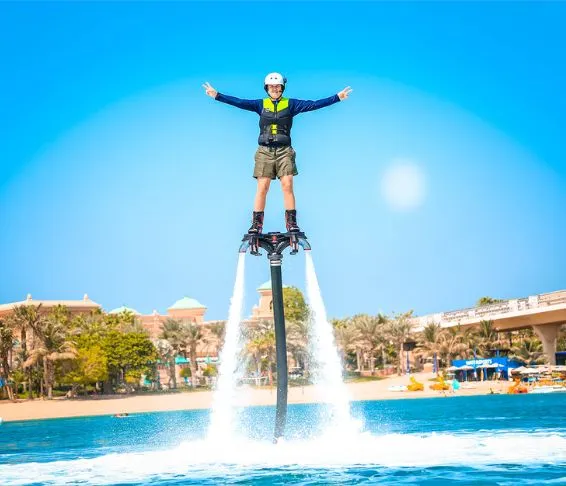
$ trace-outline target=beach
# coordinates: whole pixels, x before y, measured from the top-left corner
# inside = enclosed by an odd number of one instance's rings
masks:
[[[0,418],[4,421],[13,421],[116,414],[199,409],[206,409],[212,407],[214,391],[195,391],[146,395],[112,395],[72,399],[58,398],[51,400],[21,400],[16,403],[5,401],[0,402]],[[434,391],[429,388],[432,373],[420,373],[413,375],[415,379],[425,385],[425,390],[416,392],[402,391],[389,391],[390,386],[409,385],[409,378],[405,376],[394,376],[380,380],[344,384],[352,401],[367,400],[403,399],[431,397],[446,398],[488,394],[492,391],[505,393],[510,383],[503,381],[470,382],[455,393]],[[262,388],[244,387],[239,389],[237,397],[237,406],[258,406],[275,405],[277,391],[275,386]],[[288,404],[314,403],[321,402],[322,392],[315,386],[289,387]]]

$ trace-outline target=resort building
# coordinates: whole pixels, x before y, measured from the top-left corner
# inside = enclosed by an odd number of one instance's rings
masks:
[[[53,308],[59,305],[62,305],[68,308],[72,315],[74,315],[88,312],[102,308],[99,304],[90,300],[87,294],[84,295],[82,300],[39,300],[33,299],[31,294],[27,294],[26,300],[4,304],[0,304],[0,318],[5,317],[12,313],[13,309],[18,306],[24,305],[28,305],[37,307],[41,306],[41,312],[48,313]]]
[[[259,303],[252,308],[252,314],[249,320],[252,321],[273,320],[273,304],[271,280],[269,280],[256,289],[259,294]],[[283,285],[283,289],[289,286]]]
[[[414,323],[418,331],[430,323],[436,323],[445,328],[459,326],[463,328],[477,326],[483,321],[491,320],[496,331],[511,331],[528,328],[532,328],[542,343],[544,352],[551,366],[556,364],[557,339],[560,329],[566,322],[566,289],[554,292],[507,300],[483,306],[438,313],[414,318]]]
[[[467,327],[478,326],[482,320],[491,320],[496,331],[508,331],[527,328],[532,328],[542,342],[544,351],[550,364],[565,360],[564,354],[556,355],[556,344],[558,333],[562,325],[566,323],[566,289],[517,299],[511,299],[484,306],[437,313],[413,318],[416,330],[423,329],[428,323],[435,322],[445,328],[456,326]],[[132,313],[148,332],[151,339],[158,339],[163,324],[169,319],[185,320],[202,327],[203,336],[197,349],[197,361],[204,363],[217,362],[219,345],[218,336],[210,329],[219,321],[205,321],[206,307],[194,298],[185,296],[175,302],[162,314],[155,310],[150,314],[145,315],[132,308],[124,306],[109,311],[110,315],[125,312]],[[0,318],[9,315],[16,306],[24,305],[41,306],[41,313],[47,313],[56,305],[65,305],[73,315],[101,309],[101,305],[93,301],[85,294],[81,300],[35,300],[28,294],[26,300],[4,304],[0,304]],[[273,308],[271,282],[267,281],[257,288],[259,299],[252,309],[251,315],[243,322],[250,324],[273,319]],[[179,368],[187,363],[186,359],[180,357]]]

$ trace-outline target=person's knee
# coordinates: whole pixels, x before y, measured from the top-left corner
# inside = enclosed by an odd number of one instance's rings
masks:
[[[270,183],[269,179],[266,183],[266,181],[262,181],[258,182],[257,191],[258,194],[265,195],[267,194],[269,189]]]
[[[286,179],[288,180],[282,179],[281,182],[282,191],[285,193],[293,194],[293,184],[292,179]]]

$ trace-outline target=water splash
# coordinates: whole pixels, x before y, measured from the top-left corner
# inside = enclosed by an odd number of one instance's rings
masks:
[[[502,468],[505,464],[539,484],[545,480],[535,481],[541,465],[555,465],[560,472],[566,457],[566,435],[527,431],[519,433],[427,434],[392,434],[377,436],[366,433],[341,442],[322,439],[305,441],[281,441],[276,446],[266,441],[237,440],[233,442],[216,444],[200,440],[184,443],[173,449],[132,453],[111,454],[89,459],[78,458],[44,463],[0,464],[0,477],[5,485],[47,484],[55,485],[88,484],[200,484],[253,483],[257,481],[267,484],[280,483],[284,480],[306,474],[305,484],[327,484],[337,482],[344,484],[358,484],[365,481],[348,481],[350,472],[357,473],[367,471],[373,475],[365,482],[377,484],[371,480],[377,467],[383,470],[381,480],[398,480],[396,470],[410,468],[414,477],[428,483],[433,479],[446,484],[449,478],[461,482],[463,467],[475,467],[465,478],[486,484],[485,466]],[[453,470],[438,471],[438,467],[453,466]],[[505,484],[526,484],[515,481],[505,481]]]
[[[345,433],[351,434],[356,433],[360,428],[360,424],[353,419],[350,413],[350,399],[347,389],[342,380],[342,364],[335,343],[332,327],[328,320],[313,261],[311,251],[306,251],[306,271],[307,297],[311,313],[310,334],[309,338],[311,362],[311,372],[314,383],[320,391],[322,400],[329,405],[328,423],[327,435],[338,435],[342,438]]]
[[[244,297],[245,253],[239,253],[236,275],[232,298],[230,302],[229,317],[226,327],[225,342],[219,356],[220,363],[217,386],[213,399],[210,425],[208,433],[209,438],[214,442],[233,436],[236,428],[235,412],[236,398],[236,389],[241,373],[238,367],[239,353],[241,346],[241,329],[242,313]]]

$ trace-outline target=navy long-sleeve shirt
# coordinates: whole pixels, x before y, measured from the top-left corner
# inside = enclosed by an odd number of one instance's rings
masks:
[[[289,98],[289,108],[291,116],[306,112],[315,110],[329,106],[340,101],[338,95],[333,95],[333,96],[315,101],[309,100],[302,100]],[[254,111],[260,116],[263,108],[263,99],[256,99],[252,100],[239,98],[218,93],[215,99],[221,102],[249,111]]]

